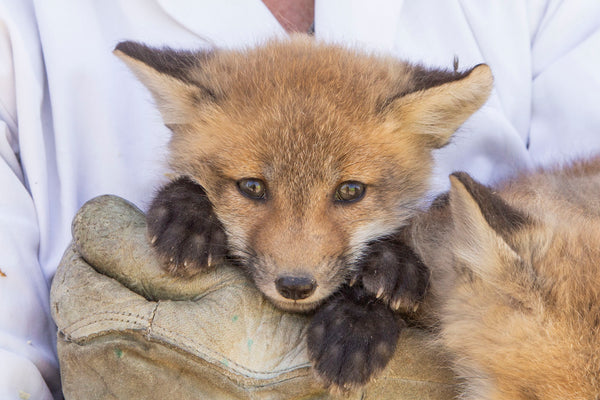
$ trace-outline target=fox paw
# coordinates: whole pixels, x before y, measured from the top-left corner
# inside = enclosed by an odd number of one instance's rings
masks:
[[[352,277],[350,284],[353,285],[358,282],[362,282],[364,289],[388,305],[391,309],[414,313],[423,298],[429,282],[429,271],[415,252],[405,244],[401,238],[396,235],[371,243],[364,258],[360,263],[357,273]]]
[[[203,188],[187,177],[181,177],[165,186],[158,192],[151,205],[146,216],[149,240],[159,257],[163,262],[169,273],[178,276],[191,276],[213,265],[224,257],[226,253],[226,235]]]
[[[376,300],[362,289],[345,287],[321,308],[320,308],[313,317],[309,326],[307,336],[307,344],[309,356],[317,376],[330,391],[336,393],[343,393],[354,390],[368,383],[385,367],[394,354],[400,332],[406,324],[385,304]]]

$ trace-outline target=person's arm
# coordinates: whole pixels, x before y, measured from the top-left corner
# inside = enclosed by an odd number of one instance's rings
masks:
[[[32,8],[28,1],[6,1],[0,4],[0,239],[0,398],[5,399],[29,398],[34,399],[51,399],[53,395],[60,398],[58,366],[54,346],[55,328],[49,314],[49,284],[40,267],[38,259],[39,231],[36,212],[29,188],[39,182],[28,182],[27,173],[21,166],[20,149],[23,138],[19,136],[20,127],[41,123],[41,103],[44,85],[40,51]]]

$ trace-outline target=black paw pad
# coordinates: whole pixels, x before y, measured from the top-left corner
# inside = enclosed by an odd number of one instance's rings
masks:
[[[307,341],[309,357],[318,376],[329,389],[335,392],[344,392],[355,389],[366,384],[385,367],[394,354],[399,335],[405,323],[392,312],[386,304],[358,292],[353,288],[344,288],[314,315],[308,329]]]
[[[146,216],[149,240],[170,273],[182,276],[190,276],[206,268],[210,267],[222,259],[226,253],[226,235],[203,188],[186,177],[181,177],[162,188],[155,197]]]

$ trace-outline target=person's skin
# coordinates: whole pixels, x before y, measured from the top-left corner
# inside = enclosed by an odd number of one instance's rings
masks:
[[[314,0],[262,0],[267,7],[286,31],[290,33],[295,32],[308,32],[314,20]]]

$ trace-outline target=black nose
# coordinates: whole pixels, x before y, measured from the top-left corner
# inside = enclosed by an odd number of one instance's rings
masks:
[[[312,278],[302,277],[284,276],[279,278],[275,282],[277,291],[285,298],[295,300],[300,300],[308,298],[316,289],[316,283]]]

